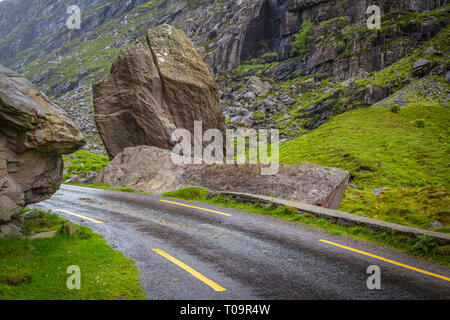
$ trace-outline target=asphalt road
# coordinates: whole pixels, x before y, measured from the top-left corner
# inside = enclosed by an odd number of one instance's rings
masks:
[[[339,299],[450,299],[450,268],[416,258],[382,247],[330,234],[325,231],[267,216],[211,205],[151,196],[64,185],[52,198],[34,206],[49,209],[74,222],[88,226],[98,233],[103,235],[109,244],[135,261],[140,273],[141,282],[149,297],[156,299]],[[372,265],[379,266],[381,273],[381,288],[369,290],[366,283],[369,276],[366,269]],[[367,253],[395,261],[386,261],[367,255]],[[410,269],[410,267],[419,268],[421,272]],[[98,221],[87,220],[86,216]],[[188,207],[180,204],[199,207]]]

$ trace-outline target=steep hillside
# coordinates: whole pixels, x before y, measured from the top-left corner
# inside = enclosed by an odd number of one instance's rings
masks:
[[[111,64],[121,50],[141,39],[149,27],[167,23],[184,30],[207,60],[219,83],[222,106],[228,128],[278,128],[284,141],[280,150],[282,162],[292,164],[305,161],[350,170],[352,182],[341,205],[342,210],[419,227],[449,232],[449,151],[448,143],[450,61],[449,38],[450,5],[447,0],[400,1],[362,0],[140,0],[81,0],[77,3],[82,9],[82,25],[80,30],[70,30],[64,26],[68,15],[65,11],[71,1],[55,0],[7,0],[0,3],[0,63],[23,74],[61,104],[87,136],[89,141],[85,148],[96,153],[105,153],[93,119],[92,85],[108,75]],[[381,30],[366,28],[366,7],[377,3],[383,10]],[[66,173],[81,173],[81,169]]]
[[[336,83],[334,90],[357,92],[358,88],[373,85],[385,86],[390,82],[397,82],[391,89],[394,93],[367,108],[357,108],[353,106],[347,106],[347,112],[332,118],[329,122],[306,134],[283,144],[280,149],[282,163],[293,164],[305,161],[346,169],[351,173],[350,183],[340,207],[341,210],[374,218],[426,229],[430,228],[443,232],[449,232],[450,182],[448,178],[450,149],[449,144],[450,132],[448,126],[450,120],[449,99],[450,89],[448,71],[445,78],[443,70],[438,67],[427,76],[420,78],[410,76],[415,61],[426,58],[434,62],[436,66],[448,67],[450,49],[448,40],[450,27],[446,27],[437,36],[426,42],[420,47],[386,69],[375,73],[366,78]]]
[[[345,80],[367,79],[369,74],[386,68],[434,36],[449,23],[449,8],[446,0],[409,1],[313,0],[113,0],[81,0],[76,3],[81,7],[82,21],[81,30],[70,30],[64,25],[68,16],[65,9],[73,2],[62,0],[43,0],[30,2],[26,0],[6,0],[0,3],[0,63],[22,73],[52,97],[56,97],[88,137],[87,149],[102,153],[103,148],[93,121],[91,86],[109,73],[110,65],[121,49],[139,40],[148,28],[165,22],[184,30],[198,47],[215,73],[222,89],[222,101],[229,126],[282,128],[283,137],[291,139],[328,121],[330,117],[353,107],[368,106],[392,93],[398,84],[388,83],[375,87],[359,84],[356,90],[359,95],[349,97],[343,90],[337,90]],[[365,27],[367,6],[379,4],[384,12],[382,30],[370,30]],[[262,95],[247,82],[251,76],[258,76],[269,90]],[[302,49],[302,35],[307,37]]]

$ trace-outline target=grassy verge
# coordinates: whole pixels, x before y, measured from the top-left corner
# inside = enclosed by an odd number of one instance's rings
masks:
[[[144,290],[140,287],[138,271],[132,260],[125,258],[123,254],[111,248],[101,236],[94,233],[87,227],[73,225],[78,229],[75,234],[70,235],[59,232],[53,238],[32,240],[13,238],[4,239],[0,240],[0,299],[9,300],[65,300],[69,299],[80,300],[88,299],[101,300],[134,299],[146,299]],[[30,219],[24,219],[24,225],[25,235],[53,230],[60,231],[62,224],[71,224],[67,221],[50,212],[42,212],[42,215],[37,215]],[[66,283],[68,278],[71,274],[65,273],[70,265],[79,265],[81,272],[81,289],[68,290]]]
[[[81,184],[65,183],[68,185],[78,186],[87,187],[93,188],[100,189],[108,190],[125,192],[132,193],[145,194],[149,195],[149,193],[131,188],[118,188],[112,187],[105,183],[95,184]]]
[[[315,217],[309,214],[299,215],[296,209],[288,207],[274,207],[270,205],[264,205],[256,203],[252,205],[241,203],[224,196],[218,196],[207,200],[208,189],[192,187],[182,189],[172,192],[167,192],[162,196],[173,198],[195,201],[234,208],[254,213],[269,215],[289,221],[291,221],[327,230],[332,234],[336,234],[393,248],[405,253],[409,254],[450,266],[450,245],[442,246],[437,245],[430,237],[419,237],[415,238],[397,234],[391,232],[373,233],[364,227],[358,226],[348,227],[335,224],[325,219]]]

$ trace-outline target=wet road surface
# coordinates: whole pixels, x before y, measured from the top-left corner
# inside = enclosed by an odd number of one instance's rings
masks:
[[[50,199],[33,206],[40,208],[49,209],[78,224],[86,225],[104,237],[110,245],[135,261],[140,273],[141,283],[150,298],[157,299],[326,299],[450,299],[450,268],[403,254],[383,247],[330,234],[325,231],[267,216],[212,205],[145,195],[63,185],[59,191]],[[372,265],[380,266],[381,274],[381,289],[369,290],[366,283],[371,274],[367,274],[367,268]],[[366,253],[407,265],[406,267],[378,259]],[[408,267],[420,268],[419,272]]]

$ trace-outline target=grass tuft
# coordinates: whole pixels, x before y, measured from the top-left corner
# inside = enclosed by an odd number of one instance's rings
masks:
[[[186,187],[188,188],[184,188],[171,192],[167,192],[163,194],[164,197],[168,197],[173,198],[188,200],[206,200],[206,198],[209,192],[207,189],[199,187]]]

